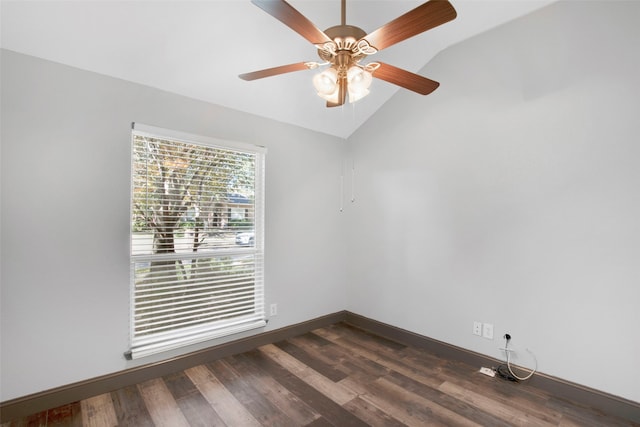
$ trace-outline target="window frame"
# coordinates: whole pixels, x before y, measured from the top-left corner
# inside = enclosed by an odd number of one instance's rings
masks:
[[[125,354],[126,359],[134,359],[214,339],[228,336],[241,332],[266,326],[266,319],[264,289],[264,211],[265,167],[266,147],[191,134],[133,122],[131,133],[131,162],[130,177],[131,181],[129,226],[130,266],[130,299],[129,338],[130,348]],[[133,242],[134,230],[133,222],[134,210],[134,202],[135,140],[137,136],[145,137],[224,150],[230,150],[255,155],[254,179],[253,246],[224,247],[212,249],[196,255],[197,258],[214,258],[224,256],[253,255],[255,310],[252,315],[222,320],[180,329],[183,333],[174,330],[163,333],[152,334],[147,337],[136,336],[136,303],[136,278],[135,263],[166,259],[177,260],[194,258],[194,253],[178,254],[134,254]]]

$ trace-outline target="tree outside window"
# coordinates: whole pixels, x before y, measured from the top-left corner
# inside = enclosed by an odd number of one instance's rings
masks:
[[[168,341],[172,342],[200,338],[210,332],[215,333],[263,318],[262,307],[262,244],[256,241],[256,214],[261,215],[260,203],[256,204],[256,189],[261,190],[261,153],[158,137],[133,131],[133,139],[131,227],[132,285],[132,340],[134,348]]]

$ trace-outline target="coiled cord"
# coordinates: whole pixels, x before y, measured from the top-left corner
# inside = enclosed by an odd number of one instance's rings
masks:
[[[515,374],[511,367],[510,356],[510,351],[508,347],[509,342],[511,338],[509,334],[505,334],[504,338],[505,338],[506,342],[505,346],[506,360],[506,365],[509,372],[513,377],[513,378],[522,381],[529,380],[537,370],[537,360],[534,354],[528,349],[526,349],[531,355],[533,357],[535,365],[534,369],[530,371],[528,375],[521,377]],[[500,366],[497,373],[504,377],[504,375],[499,372]]]

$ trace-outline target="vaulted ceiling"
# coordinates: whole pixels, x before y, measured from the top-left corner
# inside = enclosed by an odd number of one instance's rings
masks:
[[[323,100],[316,95],[311,80],[316,71],[306,70],[248,82],[237,78],[241,73],[303,61],[319,61],[315,48],[302,37],[254,5],[249,0],[177,1],[25,1],[3,1],[1,5],[1,42],[3,48],[138,83],[264,117],[344,138],[348,137],[393,95],[399,88],[384,81],[374,79],[370,95],[356,103],[328,110]],[[429,75],[427,65],[432,58],[447,47],[549,4],[555,0],[450,0],[459,15],[455,20],[402,42],[376,54],[374,58],[440,82],[441,87],[421,101],[425,103],[447,87],[447,75]],[[423,1],[395,0],[375,1],[347,0],[346,22],[370,32],[423,3]],[[340,0],[289,0],[290,4],[322,30],[340,23]]]

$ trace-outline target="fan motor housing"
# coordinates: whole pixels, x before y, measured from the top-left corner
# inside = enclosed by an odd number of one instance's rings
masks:
[[[328,28],[324,31],[326,35],[335,40],[338,37],[344,39],[348,37],[353,37],[356,41],[366,36],[366,32],[360,28],[355,26],[347,25],[339,25]]]
[[[364,55],[355,54],[354,48],[359,40],[365,37],[367,33],[359,27],[348,25],[339,25],[328,28],[324,31],[326,35],[332,39],[336,46],[336,52],[345,51],[352,52],[353,59],[357,62]],[[333,62],[334,54],[327,49],[319,48],[318,54],[322,60],[329,62]]]

